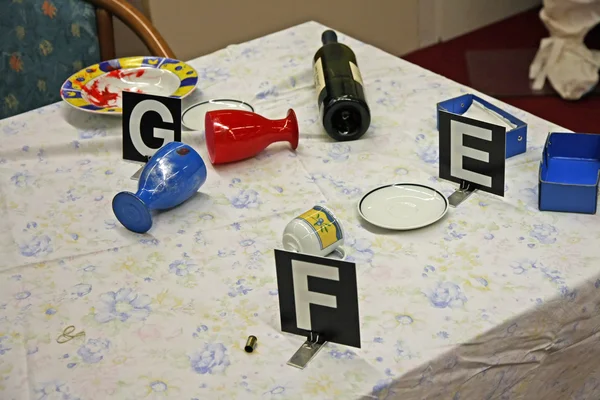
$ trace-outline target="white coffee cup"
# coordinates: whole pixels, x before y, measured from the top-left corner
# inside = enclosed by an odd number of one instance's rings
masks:
[[[341,223],[329,209],[323,206],[317,205],[316,206],[290,221],[285,228],[283,234],[283,246],[285,250],[298,252],[318,256],[325,257],[335,252],[338,254],[338,258],[345,259],[346,255],[345,251],[343,247],[345,235]]]

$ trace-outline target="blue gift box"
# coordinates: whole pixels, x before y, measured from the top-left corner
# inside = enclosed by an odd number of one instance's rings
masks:
[[[466,94],[458,97],[443,101],[437,104],[437,111],[441,110],[461,115],[465,113],[475,101],[506,119],[516,127],[511,130],[507,130],[506,137],[506,159],[526,152],[527,138],[527,124],[505,111],[475,95],[471,94]],[[439,123],[439,112],[438,114],[438,125]]]
[[[600,135],[567,133],[550,133],[545,144],[540,165],[539,180],[539,211],[555,211],[592,214],[596,214],[600,164]]]

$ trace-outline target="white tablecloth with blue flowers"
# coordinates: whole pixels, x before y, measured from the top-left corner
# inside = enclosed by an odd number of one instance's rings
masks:
[[[208,178],[198,195],[176,209],[155,216],[153,229],[143,236],[127,231],[117,222],[111,208],[112,197],[120,190],[135,190],[137,182],[129,179],[139,166],[121,160],[121,118],[83,113],[61,102],[0,122],[0,399],[354,399],[596,399],[600,398],[600,280],[599,259],[600,221],[597,216],[538,212],[537,207],[538,162],[547,132],[561,129],[515,108],[490,99],[529,124],[528,153],[508,159],[505,198],[477,192],[438,223],[417,231],[389,232],[366,226],[357,215],[356,204],[363,193],[380,184],[420,181],[452,194],[455,184],[437,179],[438,147],[435,104],[470,90],[357,40],[339,35],[356,52],[372,110],[372,126],[362,140],[336,144],[323,132],[318,116],[311,64],[324,26],[310,22],[191,61],[200,74],[199,88],[184,104],[215,98],[238,98],[252,103],[258,112],[270,118],[283,118],[291,106],[298,114],[301,131],[300,147],[293,153],[287,144],[274,145],[254,159],[217,168],[209,165]],[[304,371],[285,364],[305,339],[280,332],[276,277],[273,249],[279,247],[282,230],[290,219],[320,202],[328,205],[345,224],[349,259],[357,264],[362,340],[361,350],[329,343]],[[182,138],[208,160],[202,132],[186,131]],[[86,335],[60,344],[57,339],[70,324]],[[258,348],[251,355],[242,350],[248,334],[258,336]]]

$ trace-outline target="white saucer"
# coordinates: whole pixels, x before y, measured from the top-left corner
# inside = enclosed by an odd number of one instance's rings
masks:
[[[447,198],[440,192],[430,187],[424,185],[408,183],[381,186],[372,190],[362,197],[358,204],[358,212],[368,222],[379,227],[395,230],[408,230],[420,228],[431,224],[441,219],[448,212],[449,203]]]
[[[188,129],[198,131],[204,130],[205,124],[205,114],[210,111],[226,109],[239,109],[247,111],[254,112],[254,110],[252,106],[240,100],[226,99],[215,99],[192,105],[185,110],[182,115],[182,124]]]

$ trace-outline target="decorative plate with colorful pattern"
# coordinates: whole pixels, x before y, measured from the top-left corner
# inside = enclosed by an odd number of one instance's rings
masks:
[[[192,92],[198,83],[198,75],[196,70],[186,63],[175,59],[156,57],[126,57],[102,62],[88,67],[78,72],[65,81],[61,88],[61,96],[63,100],[78,109],[93,113],[122,114],[122,91],[128,91],[177,98],[183,98]]]

